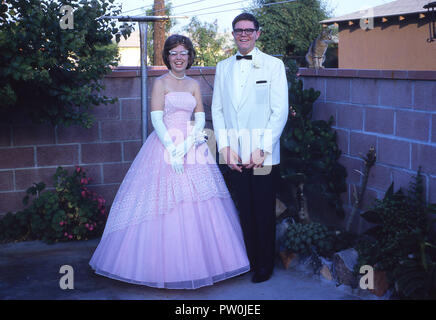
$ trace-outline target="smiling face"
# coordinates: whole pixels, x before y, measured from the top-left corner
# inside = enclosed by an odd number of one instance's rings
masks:
[[[182,45],[178,45],[170,50],[169,49],[169,54],[168,58],[171,69],[173,72],[180,73],[184,72],[187,68],[189,59],[189,53],[187,49]]]
[[[260,35],[260,31],[254,31],[250,36],[246,32],[242,32],[242,34],[237,34],[234,30],[232,33],[239,51],[242,55],[246,55],[255,47],[255,43],[257,39],[258,39]],[[233,30],[242,29],[255,29],[254,22],[247,20],[241,20],[236,23]]]

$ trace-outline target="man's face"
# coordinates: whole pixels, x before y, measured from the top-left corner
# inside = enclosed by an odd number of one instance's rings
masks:
[[[241,20],[236,23],[233,32],[232,30],[232,35],[233,35],[237,46],[239,51],[242,55],[246,55],[255,47],[255,43],[257,39],[258,39],[260,35],[260,31],[256,31],[254,24],[252,21],[245,20]],[[242,29],[244,31],[241,33]]]

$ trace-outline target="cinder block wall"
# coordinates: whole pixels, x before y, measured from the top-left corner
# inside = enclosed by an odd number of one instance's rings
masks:
[[[349,213],[354,202],[353,191],[355,186],[359,188],[362,178],[354,169],[362,171],[364,163],[361,156],[366,154],[372,145],[377,149],[377,163],[371,170],[363,207],[368,208],[375,198],[382,198],[387,188],[394,182],[395,190],[401,187],[407,189],[412,178],[421,165],[424,176],[426,200],[435,203],[436,199],[436,71],[392,71],[341,69],[327,69],[323,70],[301,69],[300,72],[305,88],[313,87],[322,93],[314,107],[314,118],[326,120],[332,115],[335,119],[334,127],[338,134],[338,143],[343,153],[341,162],[348,170],[348,192],[342,197]],[[366,224],[356,219],[353,223],[353,227],[362,231]]]
[[[119,68],[103,80],[107,88],[103,94],[110,97],[118,97],[119,101],[114,104],[102,105],[95,108],[93,112],[95,123],[90,129],[85,129],[79,126],[68,127],[33,124],[23,116],[15,114],[12,123],[0,117],[0,215],[23,209],[22,199],[25,195],[25,191],[34,183],[45,182],[48,188],[53,187],[52,177],[59,165],[71,170],[77,165],[85,168],[88,174],[93,180],[90,188],[105,198],[110,206],[124,176],[140,148],[142,144],[141,137],[141,81],[139,68]],[[187,74],[200,82],[206,112],[207,126],[211,128],[210,107],[212,96],[212,90],[215,68],[192,68]],[[148,69],[148,90],[151,91],[152,83],[155,78],[167,72],[165,67],[153,67]],[[149,121],[149,132],[154,129]]]

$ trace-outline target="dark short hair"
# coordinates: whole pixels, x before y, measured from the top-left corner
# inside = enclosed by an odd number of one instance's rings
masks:
[[[237,22],[244,20],[252,21],[254,24],[255,29],[258,31],[259,29],[259,23],[256,18],[252,14],[248,13],[243,13],[234,18],[234,19],[232,23],[232,28],[234,29]]]
[[[179,45],[183,45],[184,46],[187,51],[188,49],[189,58],[187,68],[188,69],[191,67],[195,59],[196,55],[196,53],[191,40],[187,37],[182,35],[175,34],[173,35],[172,35],[166,39],[162,53],[163,60],[168,69],[171,70],[171,67],[169,61],[169,51]]]

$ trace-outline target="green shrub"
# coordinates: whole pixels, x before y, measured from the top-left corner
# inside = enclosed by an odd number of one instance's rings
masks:
[[[101,16],[116,16],[122,10],[113,4],[114,0],[71,0],[67,1],[37,0],[22,1],[14,0],[0,6],[0,110],[3,118],[10,115],[23,114],[37,123],[61,124],[65,125],[78,124],[87,128],[91,126],[93,119],[89,112],[92,108],[101,104],[113,103],[116,99],[110,99],[99,94],[104,87],[101,81],[118,63],[118,49],[115,42],[119,42],[121,36],[127,37],[132,29],[130,24],[124,24],[122,28],[118,28],[114,20],[97,20]],[[62,5],[69,5],[73,10],[72,15],[73,29],[63,29],[59,23],[66,13],[61,11]]]
[[[432,226],[429,214],[436,213],[436,206],[427,204],[424,199],[423,178],[419,170],[406,195],[401,189],[395,192],[393,182],[382,200],[376,200],[372,208],[361,215],[365,220],[375,225],[365,232],[366,238],[360,241],[356,247],[359,254],[357,266],[370,265],[376,269],[386,271],[391,285],[395,285],[396,294],[402,297],[411,298],[427,298],[436,295],[436,254],[435,245],[430,242]]]
[[[41,240],[49,243],[61,241],[84,240],[100,236],[104,228],[107,217],[107,212],[104,199],[88,189],[87,185],[91,179],[86,177],[85,171],[77,166],[70,176],[63,167],[58,167],[54,177],[54,190],[44,191],[45,183],[38,183],[28,189],[26,197],[22,201],[26,206],[33,197],[33,203],[23,210],[14,214],[9,213],[0,220],[0,241],[12,241]]]

